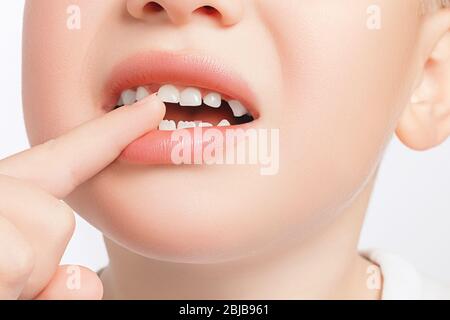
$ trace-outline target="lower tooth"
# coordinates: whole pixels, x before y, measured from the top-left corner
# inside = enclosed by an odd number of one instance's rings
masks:
[[[173,131],[177,129],[175,121],[171,120],[162,120],[159,126],[159,130],[162,131]]]
[[[178,130],[193,128],[197,127],[196,126],[195,122],[181,121],[179,122],[178,123],[178,127],[177,125]]]
[[[218,127],[224,127],[231,126],[230,122],[227,120],[222,120],[218,125]]]
[[[200,122],[198,126],[202,128],[205,127],[213,127],[213,124],[206,122]]]

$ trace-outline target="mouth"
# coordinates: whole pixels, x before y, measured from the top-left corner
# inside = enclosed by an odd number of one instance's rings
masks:
[[[213,128],[225,133],[226,130],[252,128],[262,116],[257,107],[257,98],[247,83],[240,77],[238,73],[209,57],[186,54],[180,54],[161,52],[151,52],[130,57],[115,67],[104,91],[103,106],[104,110],[108,111],[128,106],[152,94],[156,93],[166,106],[166,115],[156,130],[150,132],[127,147],[119,159],[133,163],[159,165],[172,164],[171,153],[178,143],[187,143],[172,141],[172,135],[175,131],[182,130],[193,131],[198,128]],[[189,141],[193,150],[200,145],[204,147],[213,142],[209,141],[199,141],[198,137]]]
[[[222,93],[210,91],[202,88],[177,86],[172,84],[162,84],[164,85],[153,84],[127,89],[121,93],[119,98],[113,109],[121,108],[127,105],[131,105],[145,98],[151,94],[157,93],[159,97],[166,105],[166,113],[165,118],[159,125],[158,130],[163,131],[172,131],[200,127],[204,128],[211,127],[223,127],[236,126],[253,122],[255,118],[247,109],[242,102],[231,97],[227,97]]]

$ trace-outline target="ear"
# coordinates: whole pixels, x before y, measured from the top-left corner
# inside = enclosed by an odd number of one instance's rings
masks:
[[[415,150],[427,150],[437,146],[444,142],[450,135],[450,9],[443,9],[424,18],[423,29],[419,42],[421,57],[421,76],[413,93],[409,104],[404,111],[399,121],[396,133],[400,140],[407,146]]]

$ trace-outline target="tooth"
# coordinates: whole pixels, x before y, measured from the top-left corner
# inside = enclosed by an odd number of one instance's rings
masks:
[[[222,101],[221,95],[217,93],[211,92],[213,93],[210,93],[204,97],[203,101],[205,104],[206,105],[215,108],[220,108]]]
[[[178,122],[178,124],[177,129],[179,130],[184,129],[195,128],[196,126],[195,122],[183,121],[182,121]]]
[[[136,100],[139,101],[140,101],[149,96],[150,94],[147,89],[143,87],[139,87],[137,90],[136,95]]]
[[[242,103],[236,100],[229,101],[229,103],[235,117],[241,117],[247,114],[248,114],[248,112],[246,108],[242,105]]]
[[[124,103],[122,97],[120,97],[116,105],[119,106],[124,106]]]
[[[229,121],[224,119],[224,120],[221,121],[218,125],[218,127],[224,127],[231,126],[231,125]]]
[[[159,98],[164,102],[169,103],[179,103],[180,99],[180,93],[178,89],[175,86],[171,85],[165,85],[159,88],[158,94]]]
[[[162,120],[159,126],[159,130],[164,131],[173,131],[177,129],[175,121],[171,120]]]
[[[180,106],[201,106],[202,104],[202,96],[200,90],[199,90],[195,88],[186,88],[186,89],[182,91],[180,98]]]
[[[213,124],[206,122],[202,122],[198,124],[198,127],[202,127],[200,128],[207,127],[213,127]]]
[[[121,98],[125,106],[126,105],[130,105],[135,103],[136,99],[136,92],[133,90],[127,90],[122,93]]]

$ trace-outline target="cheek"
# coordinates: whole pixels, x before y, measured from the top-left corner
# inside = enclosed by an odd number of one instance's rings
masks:
[[[25,118],[30,140],[33,145],[41,143],[60,135],[70,129],[96,116],[99,109],[93,107],[92,97],[88,96],[91,91],[86,89],[86,82],[82,75],[91,43],[99,20],[99,15],[105,12],[104,6],[110,4],[105,1],[78,0],[76,2],[80,9],[81,28],[77,30],[72,30],[67,27],[67,21],[69,17],[67,10],[74,2],[69,0],[54,0],[38,1],[30,0],[26,2],[24,21],[23,54],[23,97]]]
[[[68,199],[69,203],[89,221],[102,230],[108,237],[145,256],[171,261],[203,263],[209,263],[238,258],[259,249],[280,236],[287,229],[283,205],[285,192],[280,186],[281,175],[273,178],[261,177],[257,167],[211,167],[200,169],[189,167],[159,168],[141,168],[113,165],[79,189]]]
[[[367,8],[372,4],[368,1],[317,1],[301,6],[288,1],[270,11],[270,2],[263,2],[265,12],[276,12],[263,16],[275,31],[280,54],[283,58],[284,82],[284,102],[279,120],[283,133],[285,165],[289,167],[293,177],[292,183],[316,200],[317,207],[334,207],[359,190],[378,165],[383,149],[394,131],[397,119],[406,103],[412,84],[413,75],[409,73],[416,57],[414,44],[418,25],[415,5],[403,0],[394,5],[389,1],[381,1],[382,30],[369,30],[366,26],[368,17]],[[410,9],[402,11],[401,7]],[[326,184],[318,183],[325,180]]]

